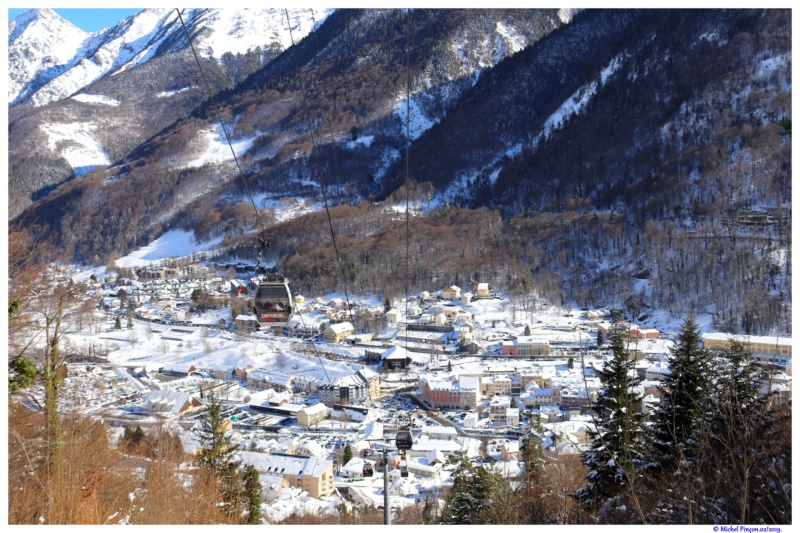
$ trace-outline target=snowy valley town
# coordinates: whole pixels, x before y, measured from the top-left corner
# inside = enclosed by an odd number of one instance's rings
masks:
[[[67,287],[80,303],[61,317],[60,332],[53,332],[49,308],[32,293],[23,318],[35,344],[59,336],[62,380],[58,397],[62,414],[76,412],[104,422],[119,444],[139,432],[168,431],[179,438],[183,452],[193,456],[202,452],[210,397],[229,446],[236,445],[238,461],[256,469],[260,483],[259,505],[265,519],[273,523],[302,515],[337,515],[350,508],[382,510],[387,500],[394,515],[408,509],[435,516],[444,510],[458,468],[466,464],[507,480],[520,480],[525,472],[525,443],[535,439],[541,457],[554,463],[578,460],[592,447],[595,425],[592,408],[602,387],[600,375],[612,357],[612,310],[560,308],[534,298],[522,304],[494,291],[488,283],[433,288],[402,301],[294,294],[295,312],[283,327],[260,327],[250,308],[260,279],[252,264],[181,260],[140,261],[141,255],[117,260],[128,268],[110,269],[51,264],[45,274],[50,287]],[[621,321],[639,414],[647,421],[665,395],[664,380],[670,376],[669,354],[674,353],[683,320],[655,312],[658,328]],[[705,349],[726,349],[732,339],[742,341],[760,364],[769,369],[759,386],[771,396],[772,407],[788,404],[791,394],[791,338],[736,336],[709,331],[709,316],[695,317]],[[16,392],[33,410],[46,403],[44,384]],[[575,487],[561,487],[565,500],[584,482],[579,476]],[[130,516],[118,516],[110,523],[128,523]]]
[[[704,525],[708,530],[780,533],[792,521],[792,12],[786,8],[721,9],[497,8],[284,8],[8,9],[7,441],[8,523],[15,525],[534,525]]]

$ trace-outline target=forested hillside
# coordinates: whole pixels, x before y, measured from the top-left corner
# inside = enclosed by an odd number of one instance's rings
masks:
[[[638,319],[659,308],[680,315],[691,309],[713,312],[720,328],[756,333],[789,330],[791,295],[791,13],[787,10],[584,10],[570,19],[554,10],[338,10],[317,29],[233,87],[224,64],[203,65],[216,80],[214,101],[237,150],[247,189],[234,166],[204,156],[217,145],[229,150],[220,132],[214,103],[203,95],[188,56],[173,70],[192,86],[182,107],[150,115],[114,153],[124,164],[90,172],[55,189],[22,215],[27,224],[52,233],[66,257],[103,260],[149,242],[169,227],[184,227],[204,238],[224,235],[236,240],[230,252],[248,260],[256,254],[256,219],[246,189],[263,198],[297,197],[320,201],[324,190],[333,210],[335,237],[341,241],[342,265],[335,262],[329,226],[321,213],[269,228],[272,256],[300,286],[338,291],[345,280],[357,291],[374,293],[382,287],[428,289],[478,277],[511,292],[533,287],[549,299],[582,305],[617,305]],[[405,256],[405,222],[386,209],[395,201],[404,204],[406,190],[418,202],[437,207],[411,219],[410,258]],[[58,161],[48,166],[35,157],[18,160],[15,147],[10,179],[25,182],[58,172]],[[30,127],[24,119],[11,123],[11,137]],[[124,88],[109,80],[101,88],[111,97]],[[157,70],[137,79],[157,79]],[[266,208],[261,220],[273,221]]]

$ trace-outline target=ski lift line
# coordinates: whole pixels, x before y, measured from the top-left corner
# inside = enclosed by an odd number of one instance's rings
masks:
[[[231,140],[225,128],[218,110],[218,107],[205,74],[203,70],[190,35],[182,17],[180,10],[176,8],[177,14],[197,64],[213,106],[213,108],[230,148],[239,173],[255,212],[258,221],[263,233],[266,229],[258,211],[249,186],[244,176],[232,145]],[[331,383],[331,379],[315,346],[312,345],[325,375],[329,383]],[[268,245],[267,241],[262,240],[258,257],[259,265],[263,251]],[[305,324],[301,313],[300,318],[305,328]],[[289,21],[287,9],[287,22]],[[327,209],[327,198],[326,200],[326,211]],[[291,37],[291,27],[289,27]]]
[[[337,251],[336,255],[337,259],[337,264],[342,274],[341,278],[344,282],[344,292],[347,305],[347,312],[351,321],[354,314],[350,304],[347,283],[347,276],[343,275],[341,262]],[[338,183],[342,183],[341,175],[338,160],[337,152],[334,148],[333,152],[334,164]],[[333,121],[329,113],[328,117],[329,129],[329,136],[332,146],[335,140],[333,134]],[[320,52],[320,48],[318,36],[318,32],[314,31],[315,42],[318,56]],[[313,13],[313,9],[310,9],[310,15],[312,22],[312,27],[316,27],[316,21]],[[347,84],[345,84],[345,98],[347,98]],[[331,223],[331,231],[333,237],[333,229]],[[334,247],[336,251],[336,244],[334,238]],[[345,175],[345,182],[348,180]],[[290,34],[291,37],[291,29]]]
[[[327,371],[320,355],[316,347],[316,345],[312,340],[311,344],[314,351],[315,355],[320,363],[329,385],[333,386],[332,385],[332,381]],[[302,313],[298,313],[301,322],[304,329],[307,329],[306,325],[303,318]]]
[[[326,214],[328,219],[334,249],[337,260],[337,264],[341,267],[340,257],[335,237],[326,189],[325,182],[317,167],[316,163],[312,163],[312,167],[315,171],[316,177],[322,191]],[[295,67],[299,81],[304,113],[308,119],[308,110],[307,99],[301,70],[297,59],[296,48],[293,55]],[[288,29],[292,46],[295,46],[288,9],[284,8],[286,16]],[[313,128],[309,126],[309,134],[311,138],[312,148],[312,153],[317,151],[316,137]]]
[[[406,95],[407,99],[406,116],[406,178],[405,182],[406,196],[406,233],[405,282],[404,284],[405,296],[406,331],[408,328],[409,304],[409,266],[410,244],[410,226],[409,183],[410,166],[409,162],[410,158],[410,13],[410,9],[406,10],[407,20],[406,79]],[[405,344],[405,349],[408,350],[408,335],[406,335]]]
[[[177,14],[195,59],[202,78],[212,103],[214,112],[229,146],[239,174],[255,212],[256,218],[263,234],[266,229],[260,215],[254,200],[249,186],[245,178],[228,133],[221,118],[217,104],[204,71],[203,70],[197,53],[190,35],[182,17],[180,9],[176,8]],[[266,247],[266,243],[262,243],[262,249],[259,253],[259,260],[264,247]]]

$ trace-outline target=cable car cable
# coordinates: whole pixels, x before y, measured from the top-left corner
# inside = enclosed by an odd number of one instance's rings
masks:
[[[333,227],[327,195],[327,188],[320,172],[315,163],[312,163],[312,167],[316,172],[316,177],[321,189],[328,221],[337,262],[341,273],[341,260],[337,244]],[[295,47],[293,55],[295,64],[295,68],[299,81],[305,118],[308,120],[308,107],[303,76],[297,58],[297,50]],[[312,148],[312,156],[317,150],[317,146],[316,139],[313,128],[309,124],[309,133],[311,138]],[[284,8],[287,20],[287,27],[289,31],[290,38],[293,48],[295,45],[291,24],[287,8]],[[350,311],[350,305],[346,290],[345,290],[348,312]]]
[[[213,109],[230,149],[238,171],[247,193],[255,212],[257,221],[263,233],[266,229],[260,215],[254,200],[249,186],[245,178],[230,138],[219,113],[218,106],[211,90],[210,85],[204,72],[200,62],[199,57],[195,49],[191,38],[180,11],[177,7],[176,10],[177,14],[195,59],[207,91],[211,100]]]
[[[258,222],[264,235],[266,229],[255,203],[249,186],[242,171],[230,138],[225,128],[218,110],[218,106],[214,97],[189,33],[180,11],[177,7],[176,12],[180,21],[186,37],[192,51],[211,101],[214,112],[230,148],[240,176],[255,212]],[[329,384],[333,383],[332,382],[320,355],[313,342],[312,346]],[[259,251],[257,268],[260,267],[260,263],[263,251],[269,246],[269,242],[261,238],[261,246]],[[304,328],[306,328],[302,315],[298,313]],[[287,22],[288,20],[288,10],[287,12]]]

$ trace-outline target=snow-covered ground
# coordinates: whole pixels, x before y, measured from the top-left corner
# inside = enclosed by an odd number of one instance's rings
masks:
[[[220,126],[216,125],[213,130],[205,130],[198,132],[198,135],[191,141],[190,145],[197,146],[201,148],[200,154],[193,159],[179,166],[179,168],[197,168],[209,163],[218,164],[234,161],[233,155],[231,151],[231,146],[237,158],[239,158],[251,147],[257,135],[248,138],[235,140],[231,139],[231,143],[229,146],[226,134],[229,138],[233,133],[228,125],[224,133]]]
[[[47,136],[51,150],[62,155],[77,174],[81,174],[97,166],[106,166],[112,163],[99,141],[94,137],[94,133],[97,129],[97,125],[91,122],[74,122],[61,124],[57,123],[45,124],[40,127]]]
[[[197,243],[192,232],[181,230],[172,230],[167,232],[148,245],[141,248],[117,260],[116,265],[120,267],[130,268],[135,267],[145,267],[169,258],[179,258],[189,256],[196,252],[212,250],[222,241],[222,237],[201,243]]]

